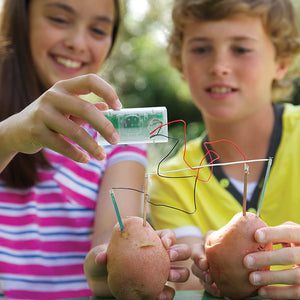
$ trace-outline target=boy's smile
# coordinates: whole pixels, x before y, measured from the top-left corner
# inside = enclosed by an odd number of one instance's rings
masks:
[[[282,75],[280,64],[277,63],[275,56],[275,49],[270,38],[266,33],[260,19],[256,17],[248,17],[242,16],[218,21],[198,22],[186,23],[183,33],[182,60],[183,76],[189,85],[195,105],[201,110],[204,117],[221,121],[242,119],[257,112],[264,105],[271,105],[271,87],[274,79],[280,79]]]

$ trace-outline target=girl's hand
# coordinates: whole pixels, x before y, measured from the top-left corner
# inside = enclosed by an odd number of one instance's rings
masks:
[[[261,228],[257,230],[255,234],[255,239],[260,243],[264,243],[271,242],[275,244],[282,244],[282,248],[271,251],[253,253],[248,255],[244,259],[244,263],[247,268],[251,269],[255,269],[266,266],[278,265],[293,266],[286,270],[270,271],[253,271],[248,278],[253,285],[267,285],[259,289],[259,295],[264,298],[281,299],[300,299],[300,225],[292,222],[288,222],[278,226]],[[282,284],[285,286],[268,286],[274,284]]]
[[[103,245],[96,246],[91,249],[87,255],[85,260],[84,267],[85,274],[90,288],[96,296],[107,297],[111,296],[111,293],[108,287],[107,280],[107,244],[101,244]],[[188,259],[191,254],[190,248],[186,245],[175,245],[176,240],[175,233],[170,230],[157,231],[157,232],[168,252],[171,262]],[[189,275],[189,271],[185,268],[171,267],[168,280],[174,282],[182,282],[188,279]],[[175,293],[174,289],[166,285],[158,299],[163,298],[161,299],[169,300],[173,299]]]
[[[101,244],[103,245],[96,246],[90,250],[85,259],[84,266],[84,270],[87,280],[89,286],[94,295],[102,297],[113,297],[108,286],[107,279],[108,276],[107,271],[107,250],[108,244]]]
[[[118,140],[118,136],[111,122],[105,117],[101,111],[107,109],[109,105],[112,109],[120,109],[121,105],[116,93],[112,87],[98,76],[94,74],[89,74],[70,79],[64,80],[58,82],[22,111],[5,120],[2,125],[7,133],[6,141],[7,155],[20,152],[29,154],[37,152],[44,147],[49,148],[79,162],[86,162],[90,159],[87,154],[70,143],[65,137],[71,140],[81,147],[94,157],[100,160],[105,158],[105,152],[97,143],[80,125],[86,122],[103,135],[106,140],[112,144],[116,144]],[[91,91],[106,101],[101,103],[93,104],[79,98],[78,96],[90,93]]]

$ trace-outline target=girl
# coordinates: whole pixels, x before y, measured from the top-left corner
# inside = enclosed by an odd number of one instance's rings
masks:
[[[108,190],[114,187],[128,187],[142,190],[146,161],[146,150],[144,146],[117,146],[118,136],[112,125],[101,112],[109,107],[120,110],[121,104],[116,93],[111,86],[95,74],[100,70],[114,43],[120,22],[119,0],[91,0],[87,1],[73,0],[6,0],[3,5],[0,33],[1,38],[0,79],[1,122],[0,127],[0,174],[0,296],[10,299],[57,299],[92,295],[83,270],[83,265],[87,252],[94,246],[107,243],[113,226],[117,221]],[[138,215],[140,208],[140,194],[115,191],[121,215]],[[105,102],[94,104],[82,100],[79,96],[91,92],[102,98]],[[95,140],[97,130],[112,144],[105,147],[99,146]],[[171,232],[161,233],[169,246],[174,239]],[[104,286],[96,291],[98,295],[109,294],[105,279]],[[85,268],[88,276],[98,266],[93,262]]]

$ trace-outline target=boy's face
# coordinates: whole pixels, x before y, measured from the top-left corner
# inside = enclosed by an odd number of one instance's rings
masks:
[[[189,86],[195,104],[201,111],[205,120],[226,121],[234,121],[255,114],[266,105],[271,104],[271,88],[273,80],[283,78],[287,66],[278,63],[275,59],[275,49],[270,38],[266,33],[259,18],[243,16],[219,21],[199,22],[194,22],[186,24],[183,34],[182,57],[183,76]]]

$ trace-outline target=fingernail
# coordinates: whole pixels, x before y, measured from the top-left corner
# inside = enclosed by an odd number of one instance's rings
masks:
[[[168,238],[165,238],[162,240],[165,247],[167,250],[172,244],[172,240]]]
[[[105,153],[104,149],[99,146],[95,155],[95,158],[99,160],[103,160],[106,156],[106,151]]]
[[[84,163],[88,163],[90,160],[90,156],[86,154],[83,156],[83,157],[81,162]]]
[[[113,134],[110,140],[111,142],[111,143],[115,144],[118,143],[119,139],[119,136],[117,132],[113,133]]]
[[[179,272],[172,270],[170,272],[170,280],[174,282],[178,280],[180,277],[180,276]]]
[[[170,260],[173,261],[178,257],[178,255],[177,251],[171,250],[170,249],[169,254]]]
[[[121,109],[122,108],[122,104],[119,99],[117,99],[114,104],[115,108],[117,109]]]
[[[255,261],[254,257],[251,255],[247,255],[247,257],[245,259],[245,263],[248,268],[250,268],[254,265]]]
[[[160,297],[159,295],[158,300],[166,300],[167,298],[165,294],[160,294]]]
[[[257,234],[256,238],[257,236],[257,241],[263,243],[265,242],[265,233],[263,231],[259,231],[258,230]]]
[[[259,274],[255,273],[253,274],[252,275],[252,283],[255,285],[260,285],[261,277]]]
[[[268,295],[265,289],[260,289],[259,292],[259,296],[263,298],[268,298]]]
[[[206,272],[204,278],[205,283],[208,283],[209,281],[209,276]]]

